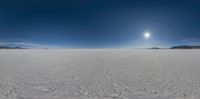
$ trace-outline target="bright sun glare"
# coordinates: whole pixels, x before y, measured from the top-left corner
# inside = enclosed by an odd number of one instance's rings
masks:
[[[149,32],[145,32],[144,34],[144,38],[147,39],[148,39],[152,36],[151,35]]]

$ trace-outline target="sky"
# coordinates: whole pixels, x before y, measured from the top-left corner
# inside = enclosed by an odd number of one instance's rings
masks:
[[[25,46],[38,47],[49,47],[53,48],[57,47],[66,48],[137,48],[160,47],[167,47],[177,45],[200,45],[200,0],[0,0],[0,44],[17,44]],[[146,40],[143,35],[146,32],[149,32],[152,36]]]

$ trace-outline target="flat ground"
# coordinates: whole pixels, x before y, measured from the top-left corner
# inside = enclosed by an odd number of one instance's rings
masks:
[[[0,99],[199,99],[200,91],[200,50],[150,50],[116,49],[77,49],[61,50],[51,49],[47,50],[37,49],[31,50],[25,49],[27,50],[0,50]]]

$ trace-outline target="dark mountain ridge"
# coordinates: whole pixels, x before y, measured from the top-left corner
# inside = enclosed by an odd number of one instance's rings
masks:
[[[0,46],[0,49],[25,49],[27,48],[23,48],[18,46],[13,47],[7,46],[3,45],[5,46]]]
[[[200,49],[200,46],[196,46],[186,45],[182,45],[178,46],[174,46],[169,49]]]

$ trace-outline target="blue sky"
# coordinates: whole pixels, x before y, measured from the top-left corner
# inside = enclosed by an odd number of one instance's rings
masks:
[[[9,0],[0,0],[0,43],[2,44],[9,43],[29,45],[38,45],[46,47],[80,48],[124,48],[152,47],[156,46],[161,47],[167,47],[175,45],[182,45],[187,44],[196,45],[200,44],[200,1],[196,0],[47,0]],[[142,33],[148,31],[152,34],[151,39],[145,40]]]

